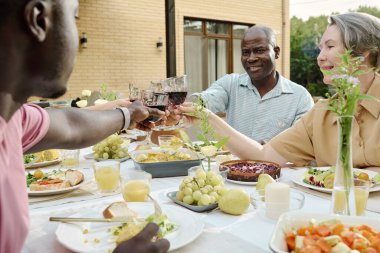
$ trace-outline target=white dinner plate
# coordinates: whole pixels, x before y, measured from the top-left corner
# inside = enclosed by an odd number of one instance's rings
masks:
[[[338,219],[346,226],[362,225],[363,224],[368,225],[378,232],[380,229],[380,219],[371,218],[367,217],[353,216],[337,216],[325,214],[317,213],[313,213],[299,212],[295,211],[293,212],[288,212],[280,216],[280,217],[276,225],[270,241],[269,245],[272,251],[278,253],[288,253],[287,245],[285,239],[285,233],[293,228],[298,228],[304,226],[310,225],[311,219],[315,219],[318,222],[333,219]]]
[[[87,184],[87,183],[85,180],[83,181],[77,185],[71,187],[59,189],[54,190],[38,191],[31,191],[29,190],[31,189],[27,188],[28,195],[31,196],[37,197],[38,196],[43,196],[56,195],[70,192],[75,190]]]
[[[59,242],[67,248],[75,252],[91,253],[98,252],[108,252],[113,250],[117,245],[112,240],[113,237],[109,229],[119,225],[118,223],[78,223],[74,224],[66,223],[60,223],[56,231],[56,235]],[[191,212],[176,206],[163,204],[161,206],[171,222],[178,226],[175,231],[165,236],[170,242],[170,251],[180,248],[192,242],[202,233],[204,225],[200,218]],[[139,216],[144,218],[154,213],[154,208],[152,203],[132,202],[127,204],[129,208],[137,212]],[[98,218],[102,217],[102,213],[107,205],[102,205],[95,208],[86,209],[76,214],[72,215],[72,217],[94,217]],[[88,233],[83,233],[84,228],[88,229]]]
[[[63,160],[60,158],[57,159],[49,161],[40,162],[29,164],[24,164],[26,170],[27,169],[31,169],[35,168],[44,167],[57,164]]]
[[[240,181],[229,179],[227,177],[226,181],[229,182],[236,184],[245,185],[255,185],[257,184],[257,180],[256,182],[250,182]]]
[[[304,168],[302,169],[298,169],[292,173],[292,177],[291,178],[293,182],[301,186],[305,187],[322,192],[327,193],[332,193],[333,191],[334,190],[330,189],[308,184],[303,181],[304,177],[304,173],[308,170],[308,168]],[[370,178],[372,178],[378,173],[369,170],[361,169],[354,169],[354,171],[358,171],[367,173],[368,174]],[[370,188],[368,192],[373,192],[380,191],[380,185],[376,185],[376,186]],[[331,167],[321,167],[317,169],[327,170]]]

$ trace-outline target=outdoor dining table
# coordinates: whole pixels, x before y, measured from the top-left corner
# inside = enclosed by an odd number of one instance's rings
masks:
[[[271,252],[269,244],[277,220],[267,219],[262,210],[255,210],[251,205],[246,213],[240,216],[227,215],[218,209],[207,213],[195,213],[205,224],[203,231],[197,239],[185,246],[172,252],[216,252],[220,253],[229,252]],[[22,252],[52,252],[56,253],[71,252],[58,242],[55,233],[58,223],[48,221],[50,216],[69,216],[84,209],[89,208],[105,203],[110,203],[117,200],[122,200],[121,194],[106,196],[91,194],[82,194],[80,189],[67,195],[47,198],[36,202],[31,198],[29,203],[30,215],[30,225],[29,234]],[[282,168],[280,181],[290,184],[293,190],[301,192],[305,195],[305,202],[301,212],[322,213],[328,214],[330,210],[330,195],[297,186],[291,180],[291,175],[298,168]],[[178,206],[167,197],[166,193],[176,190],[184,177],[169,177],[165,178],[153,178],[151,185],[151,194],[161,205]],[[81,149],[81,155],[79,169],[84,173],[86,180],[93,180],[92,164],[94,160],[86,160],[83,156],[92,152],[90,148]],[[377,197],[377,201],[372,201],[372,211],[366,211],[366,216],[380,219],[380,196],[378,192],[370,194],[370,200]],[[121,176],[125,175],[130,171],[135,169],[132,159],[121,163]],[[239,188],[251,193],[255,191],[255,186],[248,185],[242,185],[226,182],[226,188]],[[372,168],[372,170],[380,172],[380,168]],[[50,168],[59,168],[58,164]]]

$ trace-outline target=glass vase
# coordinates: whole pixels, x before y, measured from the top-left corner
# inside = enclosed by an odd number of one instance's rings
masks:
[[[353,176],[352,155],[352,136],[353,116],[339,116],[338,119],[338,145],[337,158],[335,170],[334,183],[332,198],[332,204],[331,206],[333,214],[346,215],[356,215],[356,211],[355,196]]]

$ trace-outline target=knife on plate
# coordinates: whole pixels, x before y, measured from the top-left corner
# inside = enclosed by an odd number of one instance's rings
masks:
[[[107,218],[82,218],[64,217],[51,217],[50,216],[49,221],[64,222],[103,222],[110,223],[114,222],[125,223],[133,223],[146,221],[144,219],[140,218],[123,217]]]

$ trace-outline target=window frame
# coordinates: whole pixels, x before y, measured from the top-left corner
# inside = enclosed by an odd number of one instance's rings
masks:
[[[202,23],[202,28],[200,32],[190,32],[185,30],[185,27],[184,30],[184,36],[201,36],[203,40],[204,39],[221,39],[226,40],[227,44],[227,74],[233,73],[233,39],[242,39],[242,37],[238,36],[234,36],[233,31],[233,26],[236,25],[241,25],[248,26],[249,29],[251,27],[256,24],[254,24],[239,22],[234,22],[219,20],[199,18],[193,17],[189,17],[185,16],[184,19],[184,24],[186,20],[197,21],[203,22]],[[207,33],[207,22],[212,22],[223,23],[228,25],[228,33],[230,34],[219,34]]]

